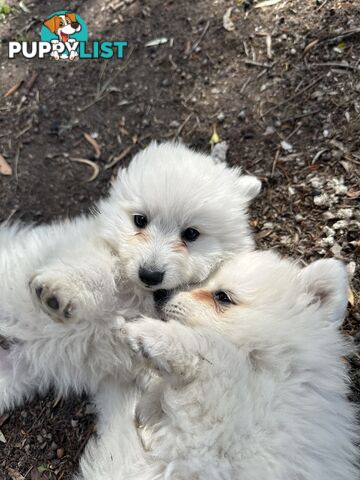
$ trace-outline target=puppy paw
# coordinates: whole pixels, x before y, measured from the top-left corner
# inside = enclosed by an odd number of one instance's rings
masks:
[[[29,283],[30,290],[34,301],[41,309],[55,321],[60,322],[67,322],[76,319],[79,307],[79,301],[74,294],[74,286],[68,284],[65,278],[61,278],[57,272],[42,272],[33,276]]]
[[[148,365],[157,370],[166,373],[170,373],[171,369],[171,366],[168,360],[168,355],[171,355],[169,342],[167,337],[161,330],[163,326],[161,320],[139,320],[128,324],[123,330],[128,345],[132,351],[140,356]]]

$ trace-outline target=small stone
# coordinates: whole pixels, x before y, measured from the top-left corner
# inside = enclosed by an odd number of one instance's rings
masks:
[[[330,199],[327,193],[323,193],[323,194],[315,196],[313,200],[315,205],[320,206],[327,205],[325,204],[330,204]]]
[[[271,135],[275,133],[275,131],[274,127],[271,126],[267,126],[265,131],[263,135],[266,136]]]
[[[336,216],[333,212],[327,211],[323,213],[323,217],[327,220],[331,220],[337,217]]]
[[[324,183],[322,179],[318,177],[314,177],[310,179],[310,182],[313,188],[318,189],[319,189],[323,186],[323,182]]]
[[[224,121],[225,117],[224,113],[222,112],[221,112],[217,115],[217,119],[221,124]]]
[[[345,229],[349,225],[349,221],[347,220],[340,220],[336,222],[335,222],[332,227],[335,230]]]
[[[332,238],[335,234],[335,230],[327,226],[324,226],[323,231],[324,232],[326,236],[332,236]]]
[[[281,142],[281,146],[284,151],[288,153],[291,153],[293,150],[293,146],[289,143],[284,140],[282,141]]]
[[[303,219],[304,221],[304,219],[303,215],[299,214],[296,214],[295,217],[295,221],[297,222],[301,222]]]
[[[75,428],[78,426],[78,420],[76,420],[72,419],[71,422],[70,421],[72,427]]]
[[[246,116],[246,114],[244,110],[241,110],[238,115],[238,119],[241,120],[245,120]]]
[[[340,219],[348,219],[352,218],[353,214],[353,210],[350,208],[344,208],[336,211],[335,216],[335,218]]]
[[[181,125],[180,124],[178,121],[174,120],[172,121],[171,121],[169,125],[171,129],[172,128],[177,128]]]
[[[322,239],[318,242],[319,246],[324,247],[329,247],[333,246],[335,242],[334,237],[329,236],[329,237],[324,238]]]
[[[274,224],[271,222],[266,222],[263,226],[264,229],[268,229],[270,230],[274,228]]]

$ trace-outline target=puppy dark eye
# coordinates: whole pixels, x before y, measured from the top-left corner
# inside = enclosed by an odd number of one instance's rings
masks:
[[[226,292],[222,291],[218,291],[214,293],[214,298],[216,302],[223,304],[234,304],[234,303],[230,297]]]
[[[181,237],[183,240],[191,242],[195,241],[198,238],[200,234],[200,232],[194,228],[190,227],[189,227],[182,232]]]
[[[148,222],[148,220],[146,216],[144,215],[134,215],[134,224],[139,228],[144,228],[147,226]]]

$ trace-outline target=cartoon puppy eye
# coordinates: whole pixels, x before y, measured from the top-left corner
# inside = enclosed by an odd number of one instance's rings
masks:
[[[213,295],[214,300],[218,303],[222,305],[226,305],[235,304],[233,300],[231,298],[229,294],[223,291],[216,291]]]
[[[146,227],[148,223],[148,220],[146,216],[145,215],[137,214],[133,216],[135,226],[142,229]]]
[[[189,227],[182,232],[181,235],[182,240],[189,241],[187,242],[192,242],[194,241],[199,237],[200,233],[199,231],[192,227]]]

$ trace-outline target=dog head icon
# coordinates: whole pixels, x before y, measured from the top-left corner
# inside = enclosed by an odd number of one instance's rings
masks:
[[[56,34],[61,42],[67,42],[71,35],[81,30],[81,26],[77,20],[76,13],[68,12],[63,14],[58,15],[54,15],[45,21],[44,24],[52,33]]]

